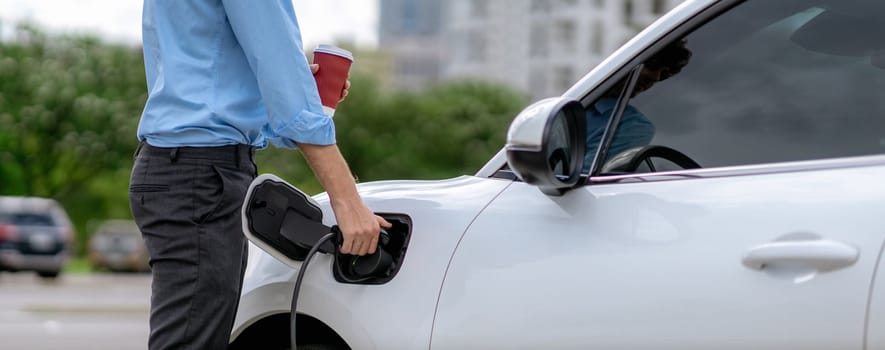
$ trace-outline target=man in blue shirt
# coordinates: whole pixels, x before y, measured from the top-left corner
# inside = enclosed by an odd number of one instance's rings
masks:
[[[644,67],[640,73],[633,91],[629,94],[631,99],[651,88],[658,82],[665,80],[680,72],[682,68],[688,64],[692,52],[686,48],[686,41],[681,39],[665,47],[644,63]],[[655,134],[655,126],[641,111],[627,103],[622,114],[614,136],[609,146],[606,159],[610,159],[622,152],[633,148],[649,145]],[[620,93],[624,85],[623,81],[612,88],[602,97],[588,107],[586,111],[586,141],[585,158],[582,173],[588,173],[608,122],[612,116]]]
[[[608,152],[609,158],[631,148],[648,145],[655,134],[655,127],[647,117],[635,107],[628,104],[624,110],[617,131],[610,144]],[[604,97],[588,107],[586,113],[587,125],[585,161],[582,172],[588,172],[593,158],[601,140],[607,123],[613,112],[618,98]]]
[[[311,69],[304,55],[299,28],[291,0],[145,0],[143,7],[143,43],[149,96],[138,128],[139,146],[130,181],[130,206],[150,254],[152,278],[149,349],[226,349],[239,297],[246,260],[247,245],[242,231],[240,211],[246,190],[257,172],[253,157],[255,149],[271,143],[279,147],[300,149],[328,194],[338,223],[344,236],[341,252],[362,255],[375,252],[380,227],[391,225],[368,209],[357,193],[355,181],[336,144],[334,122],[324,114]]]

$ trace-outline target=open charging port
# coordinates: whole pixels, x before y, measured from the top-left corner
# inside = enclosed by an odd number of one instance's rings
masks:
[[[249,240],[279,260],[294,268],[298,268],[312,247],[325,235],[331,232],[338,232],[337,227],[324,225],[322,221],[323,213],[315,200],[300,190],[274,175],[263,174],[252,182],[243,206],[243,228]],[[322,244],[317,251],[334,255],[332,271],[336,280],[342,283],[369,284],[383,284],[393,279],[402,265],[410,239],[412,223],[408,215],[393,213],[376,213],[394,225],[380,234],[378,247],[375,254],[360,256],[339,253],[336,247],[340,245],[340,233],[337,239]]]

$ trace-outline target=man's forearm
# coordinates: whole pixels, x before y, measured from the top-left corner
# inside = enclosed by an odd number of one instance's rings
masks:
[[[344,204],[352,200],[360,200],[355,185],[355,181],[353,176],[337,145],[324,145],[298,144],[307,161],[326,192],[328,193],[333,204]]]
[[[354,178],[347,164],[336,145],[328,145],[324,146],[307,144],[298,144],[299,147],[316,175],[329,196],[336,219],[343,236],[343,242],[341,246],[341,252],[347,254],[365,255],[374,253],[377,245],[379,226],[390,227],[390,223],[370,211],[363,202],[356,189]]]

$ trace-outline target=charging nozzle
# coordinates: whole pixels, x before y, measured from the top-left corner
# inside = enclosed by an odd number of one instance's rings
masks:
[[[361,256],[355,255],[350,258],[350,262],[343,272],[354,278],[363,278],[383,274],[389,267],[393,260],[391,256],[385,249],[390,240],[390,236],[388,232],[382,228],[379,234],[379,245],[376,250],[375,253]]]
[[[408,230],[411,226],[410,221],[406,221],[407,217],[391,216],[385,218],[394,225],[388,229],[381,228],[379,235],[377,248],[373,254],[361,255],[342,254],[340,250],[336,251],[333,261],[333,274],[337,282],[357,284],[384,284],[391,280],[396,274],[402,264],[409,238]],[[334,231],[338,233],[336,238],[341,239],[340,231]],[[336,246],[337,250],[341,245],[340,240]],[[332,230],[339,230],[336,226]]]

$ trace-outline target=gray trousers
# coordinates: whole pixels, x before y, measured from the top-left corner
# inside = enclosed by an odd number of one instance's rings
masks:
[[[158,148],[142,143],[137,151],[130,181],[129,196],[132,214],[140,229],[149,254],[152,274],[149,349],[223,349],[227,348],[240,294],[247,256],[247,243],[242,231],[240,209],[250,182],[256,175],[256,168],[253,158],[255,148],[244,146]]]

